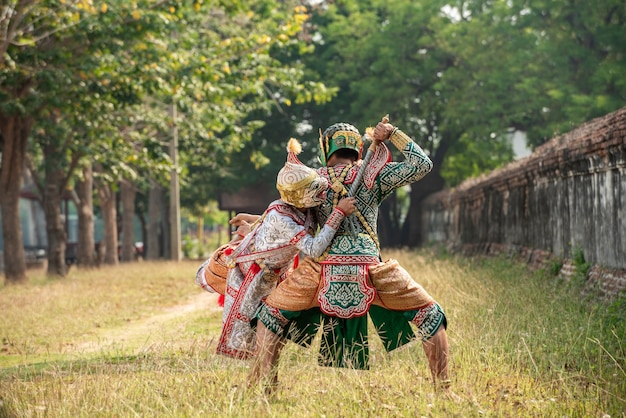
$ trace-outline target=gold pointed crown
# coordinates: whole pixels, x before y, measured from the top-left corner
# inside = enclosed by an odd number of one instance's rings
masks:
[[[281,199],[287,203],[299,208],[306,208],[319,205],[321,201],[318,195],[329,187],[326,180],[318,175],[316,171],[306,166],[298,159],[297,155],[301,152],[302,148],[300,144],[295,138],[290,138],[287,148],[288,154],[287,160],[283,168],[278,173],[276,186],[281,196]]]

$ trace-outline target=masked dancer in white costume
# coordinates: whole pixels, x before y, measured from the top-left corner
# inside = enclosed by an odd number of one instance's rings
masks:
[[[209,259],[201,266],[196,275],[196,282],[207,291],[224,292],[223,326],[216,353],[236,358],[245,359],[254,356],[256,339],[253,320],[261,303],[292,270],[299,254],[318,258],[327,248],[345,216],[354,213],[356,199],[347,197],[338,202],[316,234],[317,224],[312,208],[325,201],[329,182],[312,169],[302,164],[297,157],[302,148],[296,139],[289,140],[287,161],[277,176],[277,188],[282,198],[271,203],[262,216],[250,226],[250,232],[240,241],[225,248],[221,257],[229,266],[225,286],[210,281]]]

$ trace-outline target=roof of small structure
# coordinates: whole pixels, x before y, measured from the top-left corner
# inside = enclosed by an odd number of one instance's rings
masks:
[[[270,203],[275,200],[281,198],[274,185],[260,184],[255,185],[243,188],[236,192],[232,193],[222,193],[219,197],[218,202],[220,210],[231,211],[238,213],[242,213],[259,214],[263,213]]]

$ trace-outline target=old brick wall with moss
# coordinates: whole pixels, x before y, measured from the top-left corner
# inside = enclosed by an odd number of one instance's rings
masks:
[[[444,243],[451,249],[468,254],[510,254],[523,259],[533,266],[558,268],[563,276],[570,277],[576,269],[584,271],[586,285],[598,289],[603,296],[611,298],[626,290],[626,107],[608,115],[592,120],[565,134],[554,138],[536,149],[534,153],[479,178],[467,180],[454,189],[440,192],[429,197],[425,203],[422,228],[426,242]]]

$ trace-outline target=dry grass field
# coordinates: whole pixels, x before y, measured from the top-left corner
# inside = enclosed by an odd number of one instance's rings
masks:
[[[270,397],[261,390],[245,388],[249,363],[214,355],[220,330],[221,312],[215,297],[196,286],[193,278],[200,261],[168,262],[141,262],[92,270],[72,269],[65,279],[46,279],[41,272],[32,272],[27,285],[0,287],[0,417],[208,417],[624,417],[626,409],[626,322],[623,299],[604,305],[582,297],[577,285],[502,259],[465,259],[424,251],[388,251],[384,257],[395,258],[440,302],[448,315],[453,389],[460,399],[452,400],[433,393],[425,357],[419,342],[387,354],[373,331],[371,337],[371,368],[368,372],[317,367],[316,348],[304,349],[288,343],[279,366],[280,388]]]

